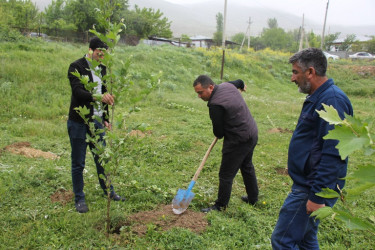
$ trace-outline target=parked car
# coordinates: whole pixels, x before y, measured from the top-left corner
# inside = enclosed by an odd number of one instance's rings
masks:
[[[49,37],[45,34],[44,33],[30,32],[29,35],[29,37],[41,37],[46,39],[47,38]]]
[[[349,54],[349,58],[354,59],[374,59],[375,57],[369,53],[367,52],[357,52],[357,53],[350,55]]]
[[[340,57],[336,55],[331,54],[327,52],[323,51],[324,55],[326,56],[327,60],[332,59],[330,60],[335,60],[340,59]]]

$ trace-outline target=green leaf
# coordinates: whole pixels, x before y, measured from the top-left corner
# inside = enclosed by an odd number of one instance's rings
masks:
[[[339,142],[337,146],[336,147],[339,151],[342,160],[343,160],[349,155],[354,152],[354,151],[359,150],[370,145],[370,140],[366,134],[355,135],[352,131],[351,128],[344,126],[335,126],[335,130],[330,130],[328,134],[323,138],[326,139],[330,139],[339,140]]]
[[[90,110],[85,106],[81,106],[74,109],[79,113],[81,117],[85,117],[90,114]]]
[[[347,195],[345,195],[345,199],[348,200],[354,200],[359,198],[358,196],[362,195],[365,192],[371,188],[375,187],[375,183],[364,182],[360,179],[356,179],[357,182],[356,183],[355,187],[349,189],[345,189],[347,193]],[[349,179],[349,178],[350,177],[346,178]],[[352,179],[354,179],[353,177]]]
[[[365,183],[367,182],[375,184],[375,166],[373,165],[368,165],[366,166],[362,166],[351,174],[348,178],[349,179],[357,179],[361,181],[361,183]]]
[[[336,109],[331,106],[326,105],[322,104],[325,110],[317,111],[321,118],[325,120],[331,124],[335,124],[335,129],[330,131],[323,139],[328,139],[339,140],[339,144],[335,147],[339,150],[340,155],[343,160],[349,155],[355,151],[361,149],[368,148],[371,142],[369,135],[368,128],[366,123],[362,124],[360,120],[349,115],[345,114],[346,120],[341,120]]]
[[[346,223],[346,225],[349,229],[354,230],[368,230],[375,231],[375,226],[370,223],[366,221],[356,217],[354,217],[350,214],[346,212],[342,211],[335,211],[336,213],[336,218]]]
[[[334,214],[334,212],[331,207],[327,206],[320,208],[312,213],[310,216],[314,217],[315,216],[317,217],[315,218],[321,220],[329,216]]]
[[[324,108],[325,109],[320,111],[316,110],[320,117],[331,124],[337,125],[339,124],[343,124],[343,121],[338,114],[338,113],[334,107],[333,106],[329,106],[323,103],[322,104]]]
[[[316,193],[316,195],[324,198],[339,198],[340,196],[340,194],[333,190],[329,188],[322,188],[322,191],[318,193]]]
[[[360,119],[353,116],[346,115],[345,117],[348,123],[353,129],[355,131],[359,134],[366,134],[367,132],[367,128],[365,128],[369,125],[365,122],[362,122]]]

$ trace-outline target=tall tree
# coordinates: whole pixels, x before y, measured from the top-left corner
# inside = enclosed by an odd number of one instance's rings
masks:
[[[38,10],[35,4],[28,0],[13,0],[11,1],[2,1],[2,5],[7,12],[11,14],[13,18],[12,18],[7,22],[14,27],[26,33],[38,26]]]
[[[367,40],[368,51],[373,54],[375,53],[375,36],[372,36],[372,39],[368,41]]]
[[[311,31],[307,36],[308,36],[308,40],[310,47],[314,47],[316,48],[320,47],[321,41],[321,36],[318,36]]]
[[[241,44],[244,38],[245,38],[245,39],[244,43],[247,44],[248,38],[245,34],[244,32],[239,32],[241,33],[238,33],[231,37],[231,39],[232,41],[237,43],[240,44]]]
[[[331,46],[332,46],[334,41],[338,39],[339,35],[342,33],[338,32],[336,33],[327,35],[324,40],[324,42],[323,49],[327,51],[330,51]]]
[[[70,20],[75,26],[78,32],[86,32],[94,26],[92,25],[98,24],[96,13],[97,15],[97,13],[95,9],[97,5],[97,1],[93,0],[67,0],[67,3],[65,7],[65,12],[67,16],[68,20]]]
[[[129,35],[134,35],[140,38],[146,38],[152,36],[168,38],[172,37],[172,32],[170,28],[171,22],[167,18],[162,16],[164,15],[159,9],[155,11],[154,9],[150,8],[140,8],[135,4],[135,11],[129,11],[125,17],[125,24],[127,28],[125,33]]]
[[[276,18],[269,18],[267,22],[269,29],[279,28],[278,27],[278,23]]]
[[[58,35],[58,31],[65,30],[70,30],[74,31],[78,29],[77,28],[73,22],[74,21],[69,19],[70,14],[66,13],[65,7],[66,5],[67,0],[52,0],[51,4],[50,4],[45,8],[44,15],[44,20],[46,28],[47,28],[51,31],[52,30],[54,31],[55,35]]]
[[[342,51],[348,51],[351,47],[351,46],[356,40],[356,35],[354,34],[349,34],[351,35],[347,35],[342,44],[339,46],[339,50]]]
[[[5,27],[6,26],[13,26],[15,22],[15,18],[12,12],[13,12],[9,2],[8,2],[5,0],[1,0],[0,3],[0,25]]]
[[[213,36],[214,43],[218,46],[220,45],[222,41],[223,31],[223,23],[224,17],[223,19],[223,14],[219,12],[216,16],[216,32],[214,34],[214,38]]]
[[[281,28],[278,27],[277,20],[274,18],[270,19],[268,19],[268,22],[269,28],[264,28],[262,33],[261,36],[261,40],[263,44],[264,47],[268,47],[274,50],[279,50],[290,51],[293,46],[293,34],[287,33]]]

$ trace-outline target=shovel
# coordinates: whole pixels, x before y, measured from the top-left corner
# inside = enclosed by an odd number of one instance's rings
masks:
[[[188,207],[195,194],[191,191],[209,155],[211,151],[218,139],[219,138],[215,138],[211,144],[202,160],[202,161],[194,176],[189,185],[187,190],[179,189],[177,193],[172,202],[172,209],[175,215],[176,214],[180,214],[184,212]]]

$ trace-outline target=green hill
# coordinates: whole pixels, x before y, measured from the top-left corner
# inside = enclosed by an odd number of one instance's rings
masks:
[[[259,143],[254,154],[254,162],[258,177],[261,198],[258,205],[254,207],[242,203],[239,197],[245,193],[240,174],[235,178],[230,205],[224,213],[212,213],[201,219],[206,222],[203,231],[197,232],[176,226],[164,231],[166,225],[175,219],[166,214],[156,212],[161,207],[170,204],[178,188],[186,188],[213,138],[211,125],[206,104],[196,96],[192,84],[199,74],[209,74],[217,83],[221,83],[220,76],[222,53],[220,49],[203,50],[168,46],[152,47],[142,45],[135,47],[121,46],[117,48],[118,60],[131,57],[130,73],[133,84],[130,94],[116,106],[116,115],[126,115],[125,126],[117,132],[125,137],[127,146],[114,181],[117,192],[128,197],[126,202],[112,204],[112,234],[106,239],[104,229],[106,199],[102,198],[92,158],[88,152],[85,176],[85,189],[90,212],[83,215],[75,212],[71,194],[70,147],[66,127],[67,116],[70,100],[70,89],[67,74],[69,64],[85,54],[88,49],[86,45],[33,41],[24,43],[0,43],[0,91],[2,99],[0,103],[1,114],[0,159],[0,225],[2,229],[0,236],[0,245],[10,249],[82,248],[177,249],[270,249],[270,237],[283,201],[291,186],[291,179],[285,175],[288,144],[298,118],[304,97],[290,80],[291,68],[287,61],[290,55],[272,51],[247,51],[241,54],[227,49],[223,81],[242,79],[247,85],[247,91],[243,95],[259,127]],[[373,124],[373,114],[375,87],[375,61],[329,61],[328,75],[347,93],[353,104],[355,115],[369,120],[369,124]],[[367,232],[348,231],[340,222],[328,220],[321,223],[319,237],[321,249],[371,249],[374,236]],[[216,197],[222,142],[218,142],[213,150],[194,188],[196,195],[189,207],[190,219],[200,216],[199,209],[213,203]],[[146,98],[136,103],[139,112],[128,114],[129,109],[134,107],[130,99],[135,97],[148,85],[150,77],[162,71],[159,88]],[[367,192],[361,201],[354,204],[356,213],[364,216],[373,214],[374,204],[374,192]],[[160,217],[144,224],[143,235],[136,230],[137,223],[133,220],[135,214],[147,211]],[[349,171],[359,165],[370,163],[372,159],[355,154],[350,158]],[[27,149],[35,154],[27,155]]]

